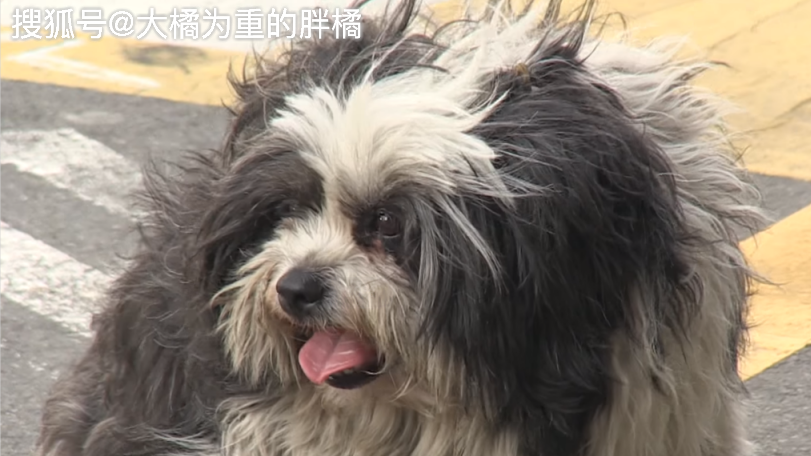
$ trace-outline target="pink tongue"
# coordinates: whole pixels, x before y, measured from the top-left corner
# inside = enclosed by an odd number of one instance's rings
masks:
[[[299,353],[299,364],[306,375],[313,383],[322,384],[332,375],[347,369],[361,368],[375,362],[377,358],[375,350],[356,335],[350,332],[318,331],[304,344]]]

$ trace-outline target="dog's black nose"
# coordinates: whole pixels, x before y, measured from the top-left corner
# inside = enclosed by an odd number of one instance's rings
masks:
[[[300,318],[305,316],[317,306],[323,298],[325,294],[325,287],[323,278],[316,273],[305,269],[296,268],[289,271],[280,278],[277,283],[276,288],[279,298],[280,304],[284,311],[294,317]]]

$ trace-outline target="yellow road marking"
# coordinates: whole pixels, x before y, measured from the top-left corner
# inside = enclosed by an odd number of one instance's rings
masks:
[[[754,268],[779,286],[761,285],[753,299],[749,321],[753,327],[751,331],[751,348],[741,368],[742,375],[746,378],[751,377],[791,354],[811,343],[811,255],[811,205],[785,219],[752,239],[746,241],[741,245]]]
[[[745,7],[737,0],[694,0],[641,17],[632,24],[645,24],[639,37],[652,37],[665,33],[676,34],[687,33],[695,44],[706,51],[708,58],[731,65],[728,69],[719,68],[702,76],[698,82],[730,100],[744,110],[743,114],[729,116],[734,129],[748,133],[741,144],[748,146],[745,158],[750,171],[811,181],[811,143],[807,140],[811,127],[811,118],[807,104],[811,101],[811,47],[800,43],[811,43],[811,2],[795,0],[778,0],[766,2],[747,1]],[[615,0],[618,5],[623,1]]]
[[[707,75],[707,83],[749,111],[747,115],[734,118],[739,126],[750,131],[751,147],[746,156],[747,165],[750,170],[767,174],[784,176],[811,181],[811,144],[808,140],[811,129],[811,110],[808,105],[811,100],[811,48],[806,44],[811,42],[811,2],[807,1],[744,31],[735,37],[717,46],[711,55],[732,64],[732,69]]]
[[[231,62],[237,70],[241,70],[245,54],[212,49],[178,46],[105,36],[97,40],[92,40],[86,35],[77,33],[76,41],[66,46],[66,40],[9,41],[4,39],[0,44],[0,56],[2,60],[0,75],[3,79],[20,80],[90,89],[107,92],[156,97],[175,101],[214,105],[231,101],[232,96],[225,77]]]

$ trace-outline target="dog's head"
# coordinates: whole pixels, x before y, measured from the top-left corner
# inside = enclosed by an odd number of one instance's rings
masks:
[[[586,20],[561,25],[532,13],[515,22],[458,23],[429,37],[405,32],[414,22],[414,5],[408,2],[384,19],[366,22],[361,40],[327,39],[295,43],[291,51],[274,62],[263,62],[246,82],[235,84],[241,99],[200,234],[203,280],[215,295],[225,345],[236,370],[251,384],[314,388],[331,397],[348,397],[348,390],[433,405],[475,404],[496,412],[545,400],[545,406],[574,411],[601,393],[592,386],[605,376],[604,351],[610,334],[634,318],[625,302],[633,283],[648,277],[664,290],[680,273],[674,248],[677,222],[667,160],[637,130],[616,94],[589,73],[581,61]],[[575,397],[554,397],[561,383],[583,384]]]

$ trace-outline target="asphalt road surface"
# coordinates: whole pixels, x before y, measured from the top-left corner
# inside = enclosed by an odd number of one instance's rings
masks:
[[[29,455],[37,433],[41,402],[59,372],[75,360],[88,341],[86,324],[92,301],[122,266],[121,256],[131,251],[133,239],[127,192],[138,185],[138,167],[149,155],[172,158],[186,150],[219,147],[226,127],[226,114],[222,108],[33,83],[3,80],[2,85],[2,144],[0,148],[2,159],[2,234],[2,380],[0,384],[2,400],[1,438],[3,455]],[[804,349],[747,381],[751,392],[751,431],[763,455],[799,456],[811,454],[811,350]],[[811,184],[784,178],[757,176],[769,208],[779,221],[811,203]]]

